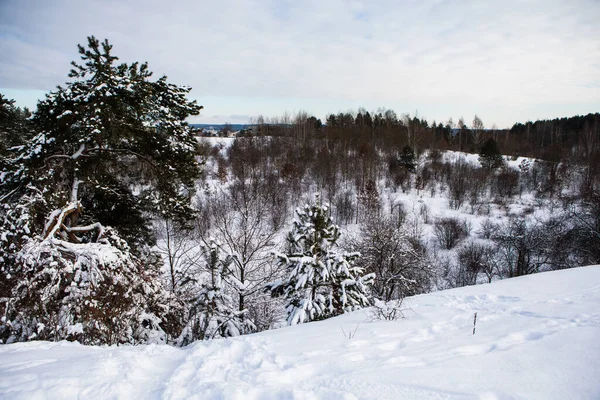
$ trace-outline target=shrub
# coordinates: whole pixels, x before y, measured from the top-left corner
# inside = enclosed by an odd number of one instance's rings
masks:
[[[372,321],[377,321],[381,320],[392,321],[405,318],[404,313],[407,309],[403,307],[403,299],[399,299],[386,302],[376,299],[375,298],[373,307],[370,310],[369,314]]]
[[[463,239],[468,236],[465,224],[458,219],[448,217],[450,218],[441,218],[437,220],[434,225],[434,232],[439,244],[441,248],[449,250],[453,248]]]

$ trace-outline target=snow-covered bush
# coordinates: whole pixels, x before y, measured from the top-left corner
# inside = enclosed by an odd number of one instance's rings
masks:
[[[3,267],[3,278],[10,281],[10,288],[4,293],[5,303],[0,329],[1,338],[5,342],[39,339],[46,340],[75,340],[85,344],[100,344],[133,343],[152,341],[165,342],[165,336],[152,309],[153,301],[160,295],[161,289],[156,283],[156,265],[145,264],[131,254],[127,245],[112,228],[106,228],[101,239],[93,243],[72,243],[52,236],[45,238],[38,235],[31,237],[23,237],[10,262]]]
[[[323,319],[368,306],[367,291],[373,280],[374,274],[363,275],[363,268],[354,264],[361,255],[357,253],[337,253],[335,247],[340,235],[338,227],[332,223],[328,205],[321,205],[318,196],[316,203],[311,206],[306,205],[303,210],[296,209],[298,218],[293,223],[292,229],[288,236],[289,254],[277,254],[278,263],[285,268],[287,275],[284,279],[269,283],[265,288],[275,297],[283,296],[286,300],[287,324],[292,325]]]

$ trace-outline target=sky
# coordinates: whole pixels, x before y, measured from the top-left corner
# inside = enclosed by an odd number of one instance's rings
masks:
[[[167,75],[170,82],[193,87],[190,96],[205,108],[191,123],[247,123],[259,116],[276,117],[304,111],[324,120],[327,114],[357,110],[393,109],[398,115],[406,113],[437,122],[463,117],[468,126],[477,114],[487,127],[509,128],[516,122],[600,112],[600,0],[510,0],[498,1],[464,0],[376,0],[366,1],[318,0],[183,0],[159,1],[101,0],[0,0],[0,92],[22,106],[35,107],[37,99],[67,81],[70,61],[78,59],[77,43],[85,44],[87,35],[109,40],[121,62],[147,61],[155,76]]]

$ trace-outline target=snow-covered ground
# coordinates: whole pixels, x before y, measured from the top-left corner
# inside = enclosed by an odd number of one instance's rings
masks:
[[[181,349],[167,346],[111,347],[87,347],[72,343],[29,342],[0,346],[0,398],[17,399],[230,399],[600,399],[600,265],[540,274],[407,298],[404,320],[369,322],[369,311],[365,310],[324,321],[231,339],[200,342]],[[477,312],[477,330],[473,336],[473,316]],[[356,331],[350,340],[347,333]]]

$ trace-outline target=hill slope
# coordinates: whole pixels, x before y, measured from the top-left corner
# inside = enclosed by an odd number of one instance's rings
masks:
[[[600,399],[600,265],[540,274],[408,298],[405,320],[369,322],[369,312],[365,310],[325,321],[232,339],[198,343],[182,349],[165,346],[113,347],[86,347],[72,343],[31,342],[0,346],[0,398],[23,399],[45,398],[200,399],[575,399]],[[473,313],[477,311],[477,331],[472,335]],[[355,337],[348,339],[347,333],[356,329]]]

